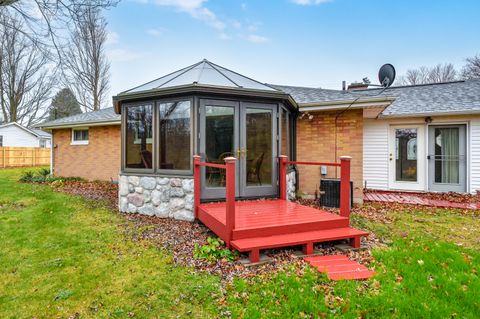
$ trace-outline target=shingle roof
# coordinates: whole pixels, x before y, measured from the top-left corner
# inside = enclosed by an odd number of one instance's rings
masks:
[[[407,86],[391,87],[381,93],[384,96],[391,96],[395,97],[395,101],[382,112],[383,116],[412,116],[416,114],[439,114],[480,112],[480,79],[441,83]],[[339,100],[351,100],[357,97],[374,97],[377,92],[381,92],[382,88],[351,91],[331,90],[317,88],[299,87],[279,85],[271,85],[291,95],[300,104],[305,104],[316,103]]]
[[[262,83],[235,72],[204,59],[197,63],[164,76],[131,89],[120,93],[118,96],[147,91],[158,90],[190,85],[198,85],[246,89],[276,92],[277,90],[268,85]]]
[[[34,128],[28,128],[40,137],[47,138],[51,138],[51,134],[40,129]]]
[[[60,126],[78,124],[84,124],[106,122],[116,122],[120,123],[121,116],[115,113],[113,107],[109,107],[111,108],[106,108],[95,111],[78,114],[71,116],[51,121],[44,122],[39,124],[35,125],[35,127],[39,127],[46,128]]]

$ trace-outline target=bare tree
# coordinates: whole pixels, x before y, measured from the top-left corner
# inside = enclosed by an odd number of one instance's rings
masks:
[[[100,10],[96,8],[87,8],[75,23],[70,42],[70,46],[66,48],[64,56],[65,77],[69,86],[75,94],[80,104],[85,111],[91,111],[100,109],[107,96],[109,86],[110,66],[105,53],[105,45],[107,38],[107,33],[106,29],[107,23],[105,19],[101,14]]]
[[[33,124],[43,119],[46,111],[45,104],[50,97],[49,94],[54,82],[53,69],[48,63],[47,57],[37,48],[27,36],[22,32],[23,24],[16,16],[10,16],[2,13],[0,17],[0,105],[2,114],[5,122],[19,122],[28,126]],[[12,27],[5,27],[7,25]]]
[[[26,37],[30,39],[37,48],[49,52],[54,48],[58,54],[56,58],[61,58],[61,52],[60,50],[63,37],[63,32],[74,20],[78,19],[79,15],[89,8],[108,8],[117,4],[120,0],[31,0],[27,1],[13,0],[0,0],[0,12],[16,15],[23,26],[19,31]],[[2,21],[2,26],[6,29],[17,28],[7,21]]]
[[[462,72],[462,78],[467,79],[469,79],[480,78],[480,54],[479,54],[467,59],[466,60],[467,64],[463,67]]]
[[[399,77],[398,81],[399,85],[412,85],[432,83],[437,83],[453,81],[457,80],[457,72],[454,67],[450,62],[445,64],[438,64],[432,67],[423,66],[417,69],[409,69],[404,76]]]

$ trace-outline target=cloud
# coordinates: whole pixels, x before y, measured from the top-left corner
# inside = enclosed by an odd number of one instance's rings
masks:
[[[112,32],[108,32],[107,35],[106,44],[109,45],[117,44],[119,41],[119,34],[116,32],[110,31]]]
[[[115,62],[124,62],[129,61],[136,60],[145,56],[147,54],[144,52],[140,52],[134,51],[127,49],[121,48],[117,48],[115,49],[107,50],[107,55],[110,61]]]
[[[155,37],[159,37],[163,34],[165,30],[162,28],[149,28],[151,29],[147,29],[146,32],[147,34],[152,36]]]
[[[204,6],[207,0],[155,0],[155,4],[162,6],[170,6],[175,8],[180,11],[187,13],[191,16],[196,19],[204,22],[208,25],[218,30],[222,30],[226,27],[225,23],[216,16],[214,12]]]
[[[223,32],[219,34],[219,39],[224,40],[230,40],[231,38],[232,37],[227,34]]]
[[[295,3],[295,4],[307,6],[308,5],[317,5],[329,2],[332,0],[291,0],[291,2]]]
[[[269,41],[270,40],[266,37],[254,34],[252,34],[247,36],[247,40],[254,43],[264,43]]]

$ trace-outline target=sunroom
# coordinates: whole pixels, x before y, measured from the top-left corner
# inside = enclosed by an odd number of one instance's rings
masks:
[[[278,168],[278,157],[282,154],[294,159],[295,121],[297,110],[295,101],[286,93],[203,59],[197,63],[134,88],[123,92],[113,97],[115,110],[122,117],[122,157],[119,184],[120,211],[190,220],[194,219],[193,206],[193,156],[199,154],[201,161],[221,165],[225,164],[225,158],[235,157],[235,198],[279,197]],[[226,170],[218,167],[203,167],[201,174],[201,201],[225,200]],[[294,193],[294,171],[289,174],[290,195]]]

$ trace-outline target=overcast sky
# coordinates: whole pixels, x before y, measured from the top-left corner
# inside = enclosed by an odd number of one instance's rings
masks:
[[[376,84],[377,69],[384,63],[392,63],[400,75],[410,68],[449,62],[458,67],[462,66],[465,58],[480,53],[480,0],[467,1],[347,0],[260,0],[255,1],[219,0],[124,0],[106,13],[109,24],[108,56],[111,62],[111,95],[115,94],[199,61],[204,58],[260,81],[270,83],[340,89],[342,79],[351,82],[367,76]]]

